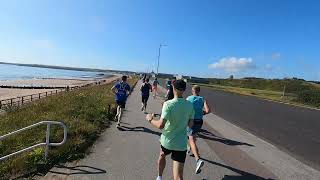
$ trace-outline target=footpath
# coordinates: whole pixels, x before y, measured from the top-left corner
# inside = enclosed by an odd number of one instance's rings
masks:
[[[268,143],[219,117],[213,114],[210,114],[204,117],[205,123],[199,139],[197,140],[201,156],[205,162],[201,173],[194,175],[195,165],[195,161],[193,157],[187,156],[184,172],[184,179],[189,180],[264,180],[270,179],[311,180],[320,180],[320,172],[302,163]],[[141,106],[141,98],[139,89],[141,82],[139,82],[129,98],[127,104],[122,120],[122,129],[115,128],[116,122],[104,132],[91,149],[90,153],[83,159],[62,165],[56,165],[46,176],[41,178],[45,180],[87,179],[102,180],[149,180],[156,179],[157,173],[157,160],[160,148],[159,139],[161,132],[150,125],[145,119],[145,114],[140,110]],[[147,110],[150,113],[161,113],[161,106],[162,98],[158,97],[154,99],[150,97]],[[167,165],[162,179],[172,179],[172,161],[170,156],[167,156]]]

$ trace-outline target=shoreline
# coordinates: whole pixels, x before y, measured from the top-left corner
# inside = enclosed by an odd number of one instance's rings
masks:
[[[0,88],[0,100],[4,100],[14,98],[18,98],[22,96],[26,96],[39,93],[60,89],[67,88],[67,86],[71,87],[82,86],[92,83],[96,83],[100,82],[102,84],[110,83],[116,80],[120,77],[119,73],[114,75],[103,78],[94,80],[94,79],[89,80],[85,80],[63,79],[58,79],[54,78],[44,79],[39,79],[19,80],[10,81],[10,84],[11,83],[17,87],[13,88]],[[32,88],[32,86],[23,86],[25,82],[28,82],[35,87],[34,85],[41,83],[46,85],[47,86],[40,86],[36,88]],[[0,85],[1,86],[4,81],[0,81]],[[58,86],[59,84],[61,88],[54,88]]]

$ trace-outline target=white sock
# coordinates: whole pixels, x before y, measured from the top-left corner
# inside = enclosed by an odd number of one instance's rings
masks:
[[[158,176],[156,180],[162,180],[162,176]]]

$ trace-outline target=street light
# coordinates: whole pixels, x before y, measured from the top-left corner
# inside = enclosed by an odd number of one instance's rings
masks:
[[[158,76],[159,63],[161,52],[161,47],[168,46],[166,45],[160,44],[159,49],[158,59],[157,68],[157,74]]]

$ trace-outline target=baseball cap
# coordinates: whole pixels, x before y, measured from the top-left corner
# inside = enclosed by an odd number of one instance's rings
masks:
[[[180,91],[185,91],[186,89],[186,82],[180,79],[181,80],[176,80],[173,84],[174,88]]]

